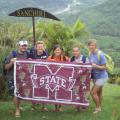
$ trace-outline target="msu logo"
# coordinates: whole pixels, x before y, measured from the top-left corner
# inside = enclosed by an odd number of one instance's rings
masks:
[[[74,76],[74,67],[65,66],[59,65],[45,65],[38,64],[34,65],[34,71],[32,75],[31,74],[31,78],[33,86],[33,98],[37,98],[49,100],[66,100],[71,101],[73,96],[72,95],[72,89],[76,81],[73,76]]]

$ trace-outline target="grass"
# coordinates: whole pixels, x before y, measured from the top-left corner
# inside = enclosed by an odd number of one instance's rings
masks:
[[[104,87],[104,94],[103,107],[104,105],[102,112],[101,112],[97,114],[93,114],[94,107],[95,107],[93,102],[90,99],[90,104],[89,108],[85,111],[76,112],[74,108],[69,106],[64,106],[64,111],[62,112],[42,112],[39,109],[35,111],[31,111],[30,108],[31,108],[31,104],[29,103],[22,103],[23,111],[22,109],[22,114],[21,118],[15,118],[14,115],[14,106],[11,100],[9,101],[0,101],[0,120],[35,120],[70,120],[120,120],[120,86],[108,84]],[[48,109],[52,109],[54,107],[52,106],[48,106]],[[40,106],[41,105],[36,106],[39,108]]]

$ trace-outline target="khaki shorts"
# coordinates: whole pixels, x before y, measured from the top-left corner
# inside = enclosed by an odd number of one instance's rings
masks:
[[[100,86],[104,86],[107,81],[107,78],[103,78],[99,79],[94,79],[93,81],[95,85]]]

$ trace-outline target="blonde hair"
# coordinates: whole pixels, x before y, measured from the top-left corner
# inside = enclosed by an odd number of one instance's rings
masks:
[[[45,50],[46,48],[44,41],[37,41],[35,46],[40,45],[38,44],[42,44],[44,47]]]
[[[45,41],[38,41],[37,40],[36,45],[41,44],[45,45],[44,42]]]
[[[95,39],[89,39],[88,44],[89,47],[93,42],[97,47],[97,40]]]
[[[75,45],[71,48],[75,49],[73,48],[78,48],[79,52],[81,50],[80,47],[80,45]]]

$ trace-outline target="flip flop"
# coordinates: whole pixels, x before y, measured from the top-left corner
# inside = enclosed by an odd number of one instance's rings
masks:
[[[48,110],[45,106],[45,108],[42,108],[41,111],[44,112],[48,112]]]
[[[101,112],[101,108],[96,108],[94,112],[92,113],[94,114],[98,114],[96,113]]]
[[[36,109],[33,105],[31,108],[31,111],[37,110]]]
[[[63,112],[63,109],[61,108],[58,109],[59,112]]]
[[[80,107],[76,107],[75,111],[76,110],[78,113],[80,111]]]
[[[22,116],[18,115],[15,115],[16,118],[20,118]]]
[[[17,118],[21,117],[20,112],[21,111],[16,111],[15,116]]]

